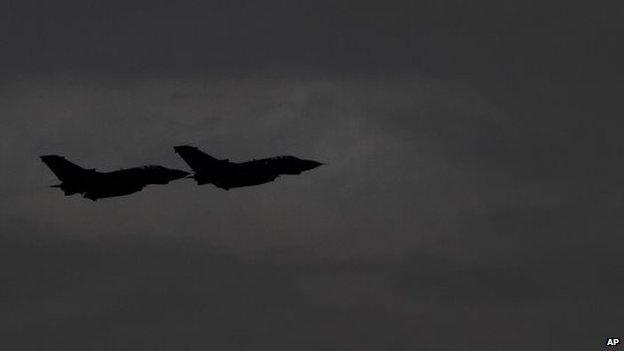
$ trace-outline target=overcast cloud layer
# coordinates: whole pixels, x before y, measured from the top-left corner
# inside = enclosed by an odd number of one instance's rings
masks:
[[[3,3],[0,66],[0,195],[0,348],[11,350],[500,350],[600,349],[608,337],[624,337],[622,239],[623,217],[622,63],[620,8],[509,0],[505,1],[367,2],[243,2],[52,4]],[[238,161],[288,153],[328,164],[299,176],[284,176],[269,184],[227,191],[182,180],[127,196],[93,202],[47,187],[58,182],[37,156],[58,153],[83,166],[105,170],[148,164],[187,169],[171,146],[190,143],[215,156]]]

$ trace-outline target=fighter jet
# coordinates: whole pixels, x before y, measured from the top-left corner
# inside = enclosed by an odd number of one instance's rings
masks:
[[[161,166],[153,165],[125,169],[109,172],[100,172],[93,169],[85,169],[57,155],[45,155],[40,158],[51,170],[61,182],[61,184],[51,186],[60,188],[66,196],[78,193],[83,195],[83,197],[94,201],[101,198],[121,196],[131,194],[139,191],[149,184],[166,184],[174,180],[186,177],[189,173],[181,170],[169,169]]]
[[[313,169],[323,164],[315,161],[299,159],[293,156],[279,156],[270,158],[260,159],[239,163],[231,162],[227,159],[218,159],[204,153],[197,148],[192,146],[176,146],[174,149],[190,167],[194,173],[191,177],[200,185],[210,183],[220,188],[227,190],[238,187],[252,186],[274,181],[279,176],[283,174],[295,175],[305,171]]]

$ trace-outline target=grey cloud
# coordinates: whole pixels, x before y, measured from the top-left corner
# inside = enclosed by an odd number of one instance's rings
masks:
[[[618,261],[622,207],[621,80],[618,8],[583,4],[509,1],[475,2],[346,2],[182,3],[129,3],[5,4],[0,75],[0,151],[3,169],[0,175],[0,273],[5,284],[0,301],[1,342],[13,349],[263,349],[454,350],[462,348],[523,350],[560,348],[584,350],[603,345],[605,337],[618,336],[622,265]],[[47,186],[57,182],[36,156],[59,152],[80,164],[104,170],[152,163],[185,168],[170,147],[183,143],[193,144],[217,156],[238,160],[287,153],[328,163],[303,177],[282,177],[274,183],[229,192],[181,181],[121,198],[95,202],[65,197]]]

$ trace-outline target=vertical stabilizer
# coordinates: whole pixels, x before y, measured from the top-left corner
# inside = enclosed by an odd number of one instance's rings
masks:
[[[83,168],[65,159],[64,157],[56,155],[46,155],[41,157],[41,159],[50,169],[57,177],[57,178],[63,182],[70,181],[74,180],[83,175],[86,170]]]
[[[228,160],[220,160],[213,157],[201,151],[197,148],[192,146],[177,146],[173,148],[177,154],[189,165],[194,172],[198,173],[204,171],[213,167],[214,166],[222,164]]]

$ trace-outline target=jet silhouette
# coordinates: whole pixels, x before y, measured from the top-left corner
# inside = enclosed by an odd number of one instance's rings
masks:
[[[121,196],[131,194],[139,191],[149,184],[166,184],[174,180],[188,176],[189,172],[152,165],[125,169],[109,172],[99,172],[94,169],[85,169],[57,155],[45,155],[40,158],[51,170],[61,182],[61,184],[51,186],[60,188],[66,196],[80,193],[86,198],[94,201],[101,198]]]
[[[191,146],[176,146],[174,149],[190,167],[195,173],[191,176],[199,185],[211,183],[220,188],[227,190],[232,188],[257,185],[274,181],[279,175],[286,174],[294,175],[299,174],[304,171],[310,170],[324,164],[316,161],[298,159],[293,156],[280,156],[243,162],[239,163],[231,162],[227,159],[217,159],[204,153],[195,147]]]

